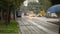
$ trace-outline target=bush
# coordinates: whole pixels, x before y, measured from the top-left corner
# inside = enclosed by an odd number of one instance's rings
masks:
[[[9,25],[6,26],[4,23],[0,23],[3,25],[0,25],[0,33],[17,33],[18,34],[18,29],[17,24],[15,20],[11,20]]]

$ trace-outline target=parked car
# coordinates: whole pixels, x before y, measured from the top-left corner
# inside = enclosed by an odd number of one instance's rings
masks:
[[[17,12],[16,16],[18,17],[22,17],[22,13],[20,12],[21,11]]]
[[[36,15],[35,14],[31,14],[31,17],[35,17]]]
[[[43,15],[37,14],[37,17],[41,17]]]

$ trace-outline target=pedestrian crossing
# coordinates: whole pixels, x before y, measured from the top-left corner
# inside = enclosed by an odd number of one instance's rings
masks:
[[[26,17],[22,18],[21,18],[18,20],[17,21],[19,24],[20,29],[22,33],[20,34],[58,34],[58,25],[53,25],[55,24],[52,25],[45,22],[38,20],[40,19],[35,19],[35,18],[31,20]],[[55,28],[56,31],[54,31]],[[49,31],[49,29],[50,29],[50,30]],[[53,30],[53,31],[52,32],[52,30]]]

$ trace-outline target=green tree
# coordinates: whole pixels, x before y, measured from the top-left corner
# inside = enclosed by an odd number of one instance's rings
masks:
[[[45,10],[46,11],[51,5],[51,4],[50,0],[39,0],[39,2],[41,6],[41,8]]]
[[[15,15],[15,12],[17,8],[20,6],[20,3],[22,3],[24,0],[0,0],[0,9],[2,9],[3,11],[6,11],[6,24],[9,24],[10,23],[10,15],[12,10],[14,12],[14,15]],[[15,16],[14,16],[15,17]]]
[[[30,10],[34,11],[36,14],[40,11],[41,7],[41,5],[39,3],[35,2],[31,2],[28,4],[29,10]]]

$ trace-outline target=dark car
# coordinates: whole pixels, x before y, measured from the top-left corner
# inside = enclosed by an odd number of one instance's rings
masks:
[[[19,11],[20,12],[17,12],[16,16],[19,17],[23,16],[21,15],[23,14]]]

